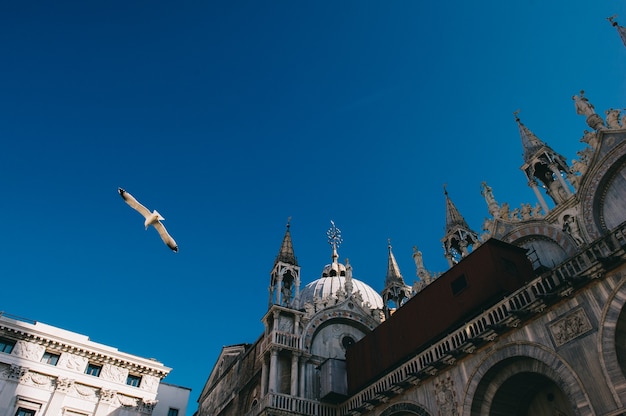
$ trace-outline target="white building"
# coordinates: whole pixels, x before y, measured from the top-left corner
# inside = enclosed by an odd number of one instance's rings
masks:
[[[158,361],[120,352],[116,348],[90,341],[88,337],[38,322],[30,322],[0,313],[0,416],[98,416],[113,415],[126,416],[143,415],[166,416],[185,416],[190,389],[163,383],[162,379],[172,370]]]

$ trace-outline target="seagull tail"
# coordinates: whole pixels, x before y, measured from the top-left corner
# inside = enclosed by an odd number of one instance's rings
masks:
[[[159,211],[154,210],[153,214],[155,214],[156,215],[158,220],[161,221],[165,220],[165,218],[161,216],[161,214],[157,212]]]

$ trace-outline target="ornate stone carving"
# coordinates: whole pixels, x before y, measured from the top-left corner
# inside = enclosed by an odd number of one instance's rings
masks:
[[[580,90],[580,96],[574,95],[572,98],[574,101],[577,114],[586,116],[586,121],[589,126],[594,129],[597,130],[605,129],[604,121],[595,111],[594,107],[588,100],[584,95],[584,90]]]
[[[102,370],[101,378],[120,383],[124,383],[128,375],[128,370],[114,365],[108,364],[104,364]]]
[[[580,90],[580,96],[575,95],[571,97],[573,98],[575,105],[576,113],[580,115],[584,115],[588,117],[595,114],[594,107],[584,95],[584,90]]]
[[[591,148],[595,150],[598,146],[598,137],[596,132],[592,131],[584,130],[583,135],[583,136],[580,140],[580,142],[588,144]]]
[[[456,393],[454,389],[453,380],[448,376],[445,380],[438,380],[435,384],[435,394],[439,411],[439,415],[446,416],[454,416],[458,415],[457,406]]]
[[[572,215],[564,215],[562,221],[563,223],[562,230],[570,235],[578,246],[584,244],[584,241],[580,234],[580,231],[576,217]]]
[[[92,401],[97,401],[98,397],[96,388],[76,383],[74,385],[70,395],[76,397]]]
[[[591,324],[583,308],[572,312],[560,319],[550,324],[549,328],[553,338],[557,347],[562,345],[592,330]]]
[[[159,378],[149,375],[144,375],[141,382],[140,387],[143,390],[154,392],[156,392],[157,389],[159,384]]]
[[[56,367],[69,369],[75,371],[82,372],[86,367],[88,362],[88,358],[79,356],[69,353],[62,353]]]
[[[51,391],[53,388],[53,382],[54,378],[43,374],[32,372],[27,372],[21,377],[20,382],[24,384]]]
[[[117,397],[118,400],[121,405],[127,407],[137,407],[138,405],[139,399],[132,397],[120,394],[118,394]]]
[[[26,374],[29,370],[27,367],[20,366],[18,365],[12,364],[9,370],[8,378],[12,380],[21,380]]]
[[[74,380],[67,378],[61,378],[61,377],[57,379],[55,384],[57,392],[58,391],[67,393],[73,385],[74,384]]]
[[[99,394],[100,398],[100,402],[105,403],[112,403],[114,398],[117,396],[117,392],[113,390],[103,389],[101,389]]]
[[[142,413],[148,414],[152,414],[154,408],[158,402],[157,400],[149,400],[143,399],[139,404],[139,411]]]
[[[39,361],[45,350],[45,347],[28,341],[19,340],[17,341],[13,350],[12,354],[22,358],[31,360],[35,361]]]
[[[605,111],[606,116],[606,123],[609,129],[620,129],[621,127],[619,120],[620,110],[618,109],[614,109],[610,108],[610,109]]]

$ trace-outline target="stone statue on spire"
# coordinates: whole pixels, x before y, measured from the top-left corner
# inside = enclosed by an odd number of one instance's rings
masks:
[[[575,103],[576,113],[580,115],[584,115],[588,117],[596,113],[594,107],[584,95],[584,90],[580,90],[580,96],[576,95],[572,97]]]
[[[580,90],[580,95],[576,95],[572,96],[577,114],[586,116],[586,121],[589,126],[595,130],[600,130],[605,128],[603,119],[598,115],[596,113],[594,107],[584,95],[584,90]]]
[[[616,109],[610,108],[611,109],[605,111],[606,117],[606,123],[609,129],[619,129],[623,127],[620,123],[619,118],[621,111],[620,109]]]
[[[489,212],[492,216],[497,217],[499,216],[499,206],[493,195],[493,191],[491,187],[487,185],[487,184],[484,180],[481,184],[481,194],[485,199],[487,203]]]

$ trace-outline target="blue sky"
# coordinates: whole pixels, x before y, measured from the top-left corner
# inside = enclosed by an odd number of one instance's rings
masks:
[[[192,388],[189,415],[223,345],[255,341],[263,329],[260,319],[267,310],[269,275],[289,218],[304,285],[318,278],[331,253],[325,234],[332,219],[343,232],[340,259],[349,258],[356,278],[381,291],[385,278],[388,238],[407,284],[416,280],[411,247],[419,246],[427,268],[437,273],[447,268],[441,246],[445,223],[443,185],[472,228],[479,232],[488,209],[479,189],[483,180],[493,188],[496,199],[514,206],[537,202],[522,172],[521,142],[512,112],[519,109],[522,122],[570,162],[581,148],[585,118],[576,114],[571,97],[583,88],[598,112],[626,106],[626,48],[606,18],[617,13],[619,24],[626,24],[626,3],[622,0],[430,2],[416,1],[275,1],[106,1],[4,2],[0,7],[0,122],[3,237],[0,241],[3,293],[0,310],[78,332],[129,353],[156,358],[174,369],[165,381]],[[142,216],[131,210],[116,193],[120,185],[151,209],[159,209],[181,252],[171,253],[152,228],[144,232]]]

